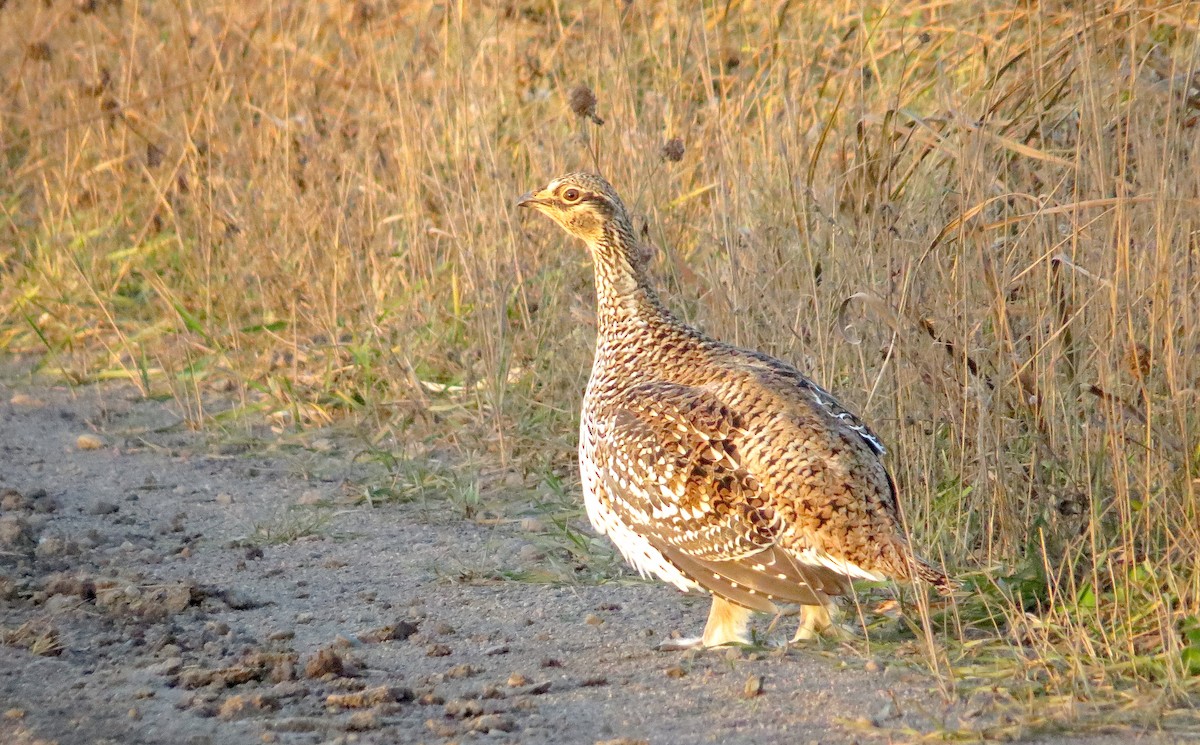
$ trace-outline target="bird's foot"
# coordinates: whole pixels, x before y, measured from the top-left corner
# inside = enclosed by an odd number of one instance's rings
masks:
[[[750,647],[754,646],[750,640],[742,638],[734,638],[726,640],[706,642],[703,637],[668,638],[659,643],[656,647],[657,651],[670,652],[710,649],[720,649],[732,647]]]
[[[796,643],[813,640],[823,637],[841,641],[857,638],[857,634],[853,630],[837,622],[840,614],[837,607],[831,603],[827,605],[810,605],[801,607],[801,623],[796,633],[792,639],[792,643]]]
[[[704,648],[703,637],[682,637],[680,638],[668,638],[664,640],[657,645],[657,650],[665,652],[676,652]]]
[[[839,623],[833,623],[828,626],[818,630],[812,628],[801,626],[791,640],[792,644],[822,639],[827,639],[837,641],[848,641],[862,638],[854,629]]]

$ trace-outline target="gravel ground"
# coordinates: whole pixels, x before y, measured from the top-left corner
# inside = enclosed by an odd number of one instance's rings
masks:
[[[1005,724],[998,693],[946,700],[933,680],[908,667],[832,645],[791,651],[662,653],[654,645],[672,632],[698,633],[708,601],[634,579],[597,586],[544,585],[496,579],[498,570],[535,567],[541,556],[520,521],[481,524],[448,514],[442,503],[372,506],[354,503],[344,486],[372,476],[335,446],[320,455],[252,454],[185,431],[173,402],[144,401],[128,388],[0,387],[0,742],[7,743],[577,743],[775,743],[903,742],[947,730],[984,733]],[[1168,742],[1163,737],[1127,735],[1045,739],[1049,742]]]

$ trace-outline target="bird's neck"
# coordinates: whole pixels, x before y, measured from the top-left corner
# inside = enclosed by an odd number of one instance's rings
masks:
[[[643,333],[676,326],[678,322],[663,304],[651,284],[629,227],[621,224],[611,224],[606,227],[602,238],[590,245],[594,264],[597,299],[597,322],[600,345],[619,339],[627,341]]]

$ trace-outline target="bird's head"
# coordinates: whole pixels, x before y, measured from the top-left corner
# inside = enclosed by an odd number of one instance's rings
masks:
[[[615,224],[630,233],[629,221],[624,205],[610,184],[599,175],[583,172],[575,172],[554,179],[542,189],[529,192],[519,198],[516,205],[532,208],[548,216],[557,223],[568,233],[594,246],[603,240],[606,225]]]

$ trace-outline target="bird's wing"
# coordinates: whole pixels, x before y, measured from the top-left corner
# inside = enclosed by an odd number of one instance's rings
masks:
[[[606,431],[596,451],[612,508],[630,528],[647,539],[675,566],[710,591],[746,606],[765,611],[775,610],[772,600],[790,603],[821,604],[817,591],[838,595],[848,588],[847,580],[836,572],[802,563],[775,543],[785,526],[754,476],[743,467],[736,444],[743,434],[738,416],[706,389],[664,382],[639,385],[622,394],[609,410]]]
[[[841,526],[827,526],[824,532],[838,536],[846,543],[834,555],[814,547],[802,548],[796,558],[806,568],[816,564],[839,573],[876,580],[882,575],[900,578],[920,577],[943,593],[952,592],[954,583],[944,572],[913,553],[900,529],[900,513],[896,483],[880,458],[886,451],[877,436],[859,418],[840,403],[833,395],[785,362],[758,352],[726,347],[728,368],[750,374],[762,390],[781,397],[802,411],[818,415],[826,424],[823,436],[846,457],[846,452],[837,441],[847,444],[858,452],[849,459],[858,461],[860,486],[858,503],[843,516]],[[866,545],[871,556],[870,568],[863,568],[854,560]],[[861,529],[873,525],[864,542]]]
[[[741,356],[762,376],[766,376],[774,385],[786,384],[803,397],[812,405],[862,440],[875,454],[881,456],[885,454],[886,450],[880,438],[856,415],[847,408],[832,394],[787,363],[759,352],[734,348],[729,350]]]

